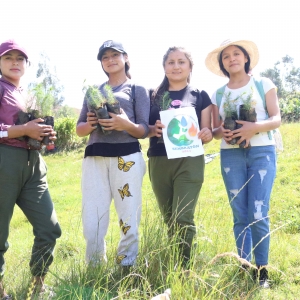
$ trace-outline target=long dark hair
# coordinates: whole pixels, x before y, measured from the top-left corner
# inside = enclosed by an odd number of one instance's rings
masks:
[[[247,59],[248,61],[246,62],[244,67],[246,74],[248,74],[250,70],[250,66],[251,62],[250,57],[247,51],[242,47],[238,45],[232,45],[235,46],[241,50]],[[222,60],[222,54],[224,50],[224,48],[219,54],[218,60],[220,69],[222,72],[226,77],[230,78],[230,74],[225,70]]]
[[[125,73],[128,78],[131,79],[131,75],[129,71],[130,67],[130,63],[128,59],[126,63],[125,61]],[[104,72],[107,76],[108,78],[109,76],[109,74],[104,70],[103,65],[101,60],[101,65]],[[125,55],[123,54],[127,55],[127,53],[125,52],[120,54]]]
[[[151,96],[151,101],[155,102],[159,100],[161,98],[165,91],[168,91],[169,87],[169,81],[166,75],[165,75],[163,80],[159,86],[154,90]],[[162,66],[165,67],[165,64],[171,52],[180,51],[184,53],[190,64],[191,70],[192,70],[194,64],[190,53],[184,47],[172,46],[174,47],[170,47],[164,55],[163,58]],[[190,74],[187,79],[187,82],[190,83]]]

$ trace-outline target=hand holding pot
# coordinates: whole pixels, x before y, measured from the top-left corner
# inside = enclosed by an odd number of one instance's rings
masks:
[[[48,125],[43,125],[38,123],[44,122],[44,120],[40,118],[27,122],[28,123],[24,124],[24,135],[25,135],[33,139],[35,139],[39,141],[42,141],[45,136],[49,136],[53,130],[52,126]]]
[[[131,122],[126,114],[122,108],[120,111],[122,113],[118,114],[117,114],[109,112],[110,119],[99,119],[98,121],[101,126],[105,128],[105,130],[115,130],[120,131],[127,130],[128,126],[132,123]]]
[[[95,130],[97,127],[98,120],[95,114],[96,113],[91,112],[87,112],[87,123],[90,127],[90,129]]]
[[[246,148],[250,146],[250,140],[257,132],[256,123],[238,120],[237,119],[236,123],[241,125],[241,127],[233,131],[232,130],[233,138],[239,138],[237,142],[237,144],[241,144],[244,140],[245,142],[245,144],[243,148]]]
[[[222,132],[222,136],[226,143],[228,144],[232,144],[233,136],[233,132],[229,129],[225,129],[224,124],[223,122],[220,127]]]

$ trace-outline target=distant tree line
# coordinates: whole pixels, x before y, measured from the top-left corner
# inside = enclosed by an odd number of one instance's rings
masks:
[[[273,68],[267,69],[259,74],[264,77],[270,78],[277,88],[277,93],[279,100],[280,107],[281,111],[282,119],[287,122],[291,122],[300,121],[300,67],[294,66],[294,59],[287,54],[282,60],[275,63]]]

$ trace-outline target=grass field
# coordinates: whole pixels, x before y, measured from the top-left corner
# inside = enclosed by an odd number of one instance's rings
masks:
[[[130,274],[124,277],[114,260],[115,252],[119,237],[118,220],[112,207],[111,221],[106,240],[109,260],[107,264],[96,268],[88,268],[84,263],[85,244],[82,233],[81,214],[81,199],[80,184],[83,150],[74,152],[44,156],[48,166],[48,178],[49,186],[63,233],[57,244],[55,260],[46,281],[54,287],[57,299],[149,299],[167,288],[172,288],[172,299],[300,299],[300,123],[282,125],[281,130],[285,148],[278,158],[278,170],[272,195],[270,208],[271,230],[271,242],[269,270],[272,285],[270,290],[260,290],[249,273],[240,273],[240,263],[235,254],[236,250],[232,229],[232,217],[219,168],[219,156],[206,165],[205,180],[196,209],[196,218],[197,232],[193,263],[188,277],[176,264],[176,254],[173,245],[168,244],[166,233],[147,174],[144,179],[143,188],[143,206],[140,230],[140,250],[137,264]],[[5,281],[8,291],[18,299],[25,300],[30,278],[28,265],[33,239],[32,228],[20,210],[16,207],[10,230],[10,247],[5,257],[7,263]],[[219,141],[213,141],[204,147],[206,154],[219,153]],[[147,150],[148,140],[144,140],[142,145],[144,156]]]

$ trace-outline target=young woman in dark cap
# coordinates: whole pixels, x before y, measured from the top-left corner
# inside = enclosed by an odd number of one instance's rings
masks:
[[[129,61],[127,53],[120,42],[110,40],[103,43],[99,50],[97,57],[109,79],[97,88],[105,99],[109,98],[109,88],[111,88],[113,95],[121,105],[121,114],[109,112],[110,119],[104,119],[97,117],[93,112],[89,112],[89,100],[90,95],[88,91],[84,99],[80,116],[77,125],[77,135],[82,136],[89,136],[82,167],[82,212],[84,236],[86,241],[86,261],[93,265],[106,260],[106,245],[104,240],[108,227],[110,206],[113,198],[118,217],[121,236],[117,251],[117,262],[122,266],[134,266],[138,252],[138,229],[140,221],[142,200],[141,190],[143,177],[146,170],[138,139],[147,137],[148,133],[149,107],[149,98],[147,90],[142,86],[132,82],[129,72]],[[98,123],[102,129],[95,127]]]
[[[226,40],[218,47],[208,54],[205,62],[208,69],[217,75],[228,77],[228,83],[216,91],[212,96],[213,110],[213,137],[221,140],[221,171],[233,214],[234,224],[233,229],[239,256],[247,261],[251,262],[251,254],[254,253],[255,259],[259,274],[260,287],[269,288],[267,267],[268,261],[270,237],[269,218],[268,213],[271,193],[276,173],[276,155],[272,130],[280,126],[281,120],[275,85],[267,78],[257,78],[248,75],[258,62],[259,55],[256,43],[246,40]],[[236,120],[235,128],[228,129],[227,123],[228,117],[234,115]]]
[[[56,240],[61,235],[61,231],[49,192],[46,176],[47,170],[45,163],[37,150],[31,150],[26,141],[18,138],[26,136],[41,141],[45,135],[54,141],[56,134],[51,126],[39,124],[43,119],[37,119],[22,125],[17,125],[18,113],[25,110],[24,93],[21,84],[21,77],[25,74],[28,64],[28,58],[27,51],[13,40],[7,40],[0,45],[0,69],[1,73],[0,84],[0,300],[13,298],[5,292],[2,279],[4,275],[4,255],[9,247],[8,239],[10,222],[12,217],[15,204],[19,206],[32,226],[35,238],[30,263],[31,272],[33,277],[33,293],[45,293],[44,279],[53,260],[53,252]]]

